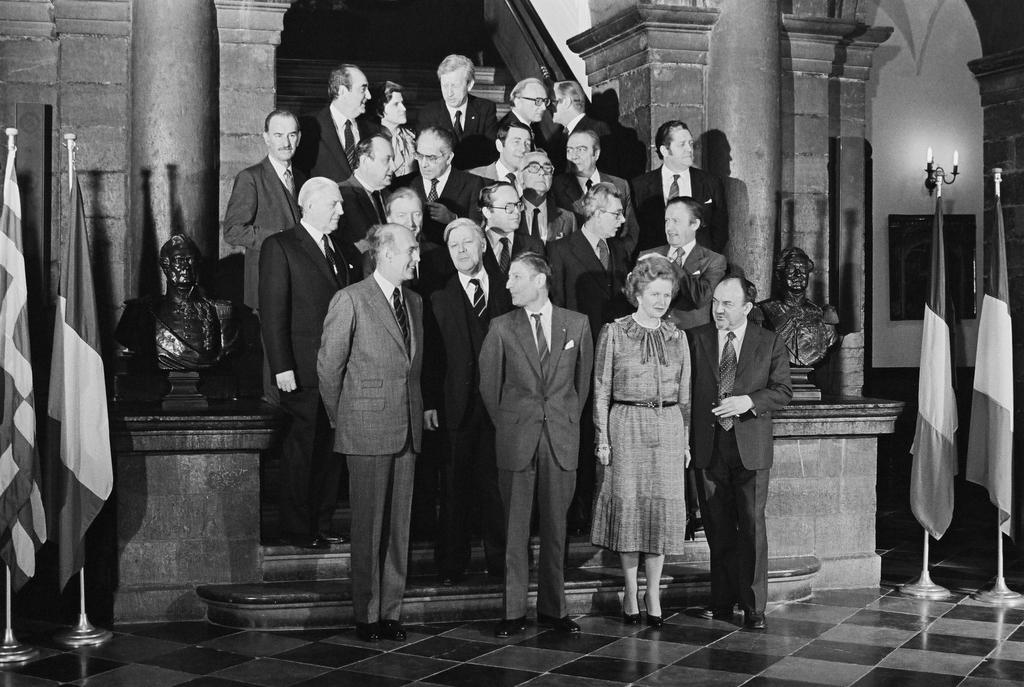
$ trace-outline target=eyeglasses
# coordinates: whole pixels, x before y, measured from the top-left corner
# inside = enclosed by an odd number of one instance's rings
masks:
[[[542,164],[538,162],[532,162],[524,167],[522,170],[533,174],[553,175],[554,167],[550,164]]]
[[[531,98],[524,96],[517,96],[520,98],[526,100],[530,102],[537,107],[547,107],[551,102],[550,98],[544,97]]]
[[[605,214],[609,214],[614,216],[618,219],[622,219],[624,216],[624,210],[613,211],[615,212],[602,209],[599,209],[598,211]]]
[[[439,154],[435,155],[426,155],[417,151],[413,153],[414,157],[417,161],[424,162],[431,164],[437,163],[445,158],[446,153]]]
[[[522,211],[526,205],[521,200],[513,203],[507,203],[503,206],[497,205],[491,205],[485,206],[494,210],[503,209],[508,214],[513,214],[517,211]]]
[[[588,153],[592,151],[592,146],[575,146],[573,147],[567,147],[567,153],[570,153],[578,155],[582,155]]]

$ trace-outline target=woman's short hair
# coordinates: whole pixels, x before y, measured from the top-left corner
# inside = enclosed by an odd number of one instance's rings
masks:
[[[623,292],[627,299],[635,308],[638,304],[639,297],[647,286],[654,281],[660,279],[668,280],[672,286],[672,296],[674,297],[678,290],[679,276],[677,266],[666,257],[659,254],[648,254],[641,257],[626,278]]]
[[[383,120],[385,107],[395,93],[402,94],[404,89],[400,84],[386,79],[382,84],[378,84],[373,90],[371,101],[375,103],[375,109],[376,115]]]
[[[598,210],[602,210],[607,207],[608,199],[612,197],[622,200],[622,196],[618,189],[614,184],[607,182],[600,182],[593,185],[583,198],[582,203],[583,215],[585,219],[589,220]]]

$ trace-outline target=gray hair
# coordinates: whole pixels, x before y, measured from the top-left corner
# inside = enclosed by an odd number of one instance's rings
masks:
[[[446,244],[450,236],[455,231],[464,228],[471,228],[482,243],[486,241],[483,229],[478,223],[468,218],[461,217],[453,220],[444,228],[443,239]]]
[[[473,63],[469,58],[459,54],[451,54],[444,58],[439,65],[437,69],[438,78],[446,74],[459,70],[465,70],[466,72],[468,81],[475,81],[475,68]]]
[[[308,202],[315,196],[317,196],[326,189],[332,187],[338,189],[338,183],[326,177],[312,177],[305,182],[300,189],[297,200],[300,207],[305,208]]]

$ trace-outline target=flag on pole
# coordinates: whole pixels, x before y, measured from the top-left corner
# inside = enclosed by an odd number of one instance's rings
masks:
[[[49,396],[47,440],[47,510],[50,535],[58,544],[58,581],[61,589],[84,564],[84,534],[112,491],[112,467],[104,370],[100,349],[100,337],[94,287],[80,186],[76,177],[71,194],[72,220],[62,255],[54,334]]]
[[[10,570],[12,587],[18,590],[35,572],[35,552],[46,539],[45,520],[39,486],[39,463],[36,445],[36,423],[28,323],[26,267],[22,249],[21,204],[15,169],[15,152],[12,147],[8,155],[4,180],[3,205],[0,215],[0,326],[3,338],[0,344],[0,363],[3,418],[0,428],[0,557]]]
[[[991,283],[983,298],[979,327],[969,443],[967,452],[966,479],[987,488],[992,503],[998,508],[1002,532],[1011,535],[1013,416],[1013,362],[1011,320],[1008,301],[1008,285],[1004,223],[1000,196],[996,194],[996,232],[991,260]]]
[[[931,279],[930,294],[924,310],[916,432],[911,450],[913,457],[910,498],[912,511],[919,523],[936,539],[941,538],[950,524],[953,510],[954,492],[953,478],[957,472],[955,437],[958,422],[955,398],[952,385],[953,370],[951,357],[950,330],[947,319],[946,282],[942,219],[941,186],[936,201],[931,252]]]

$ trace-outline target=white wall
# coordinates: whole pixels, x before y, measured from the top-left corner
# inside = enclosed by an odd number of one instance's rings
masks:
[[[890,321],[889,314],[888,214],[933,214],[935,196],[929,196],[923,184],[926,148],[933,147],[936,164],[950,169],[954,149],[959,150],[960,175],[954,185],[943,188],[944,213],[976,214],[978,294],[982,289],[983,129],[979,90],[966,62],[981,56],[980,39],[964,0],[868,0],[867,24],[894,27],[893,35],[877,50],[868,90],[868,137],[873,149],[873,185],[872,316],[872,366],[877,367],[915,367],[919,365],[921,321]],[[958,360],[959,365],[973,365],[977,320],[967,320],[959,333],[966,358]]]
[[[583,60],[566,46],[566,40],[592,27],[589,0],[531,0],[534,8],[563,55],[576,78],[581,84],[589,98],[590,90]]]

